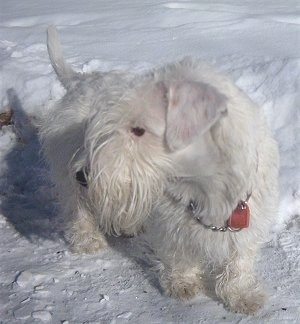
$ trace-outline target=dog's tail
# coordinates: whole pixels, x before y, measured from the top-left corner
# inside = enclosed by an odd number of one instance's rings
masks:
[[[75,72],[70,65],[66,63],[63,57],[62,51],[61,47],[58,33],[56,27],[52,25],[50,25],[47,30],[47,45],[49,57],[52,65],[60,81],[65,88],[69,88],[73,80],[77,77],[79,73]]]

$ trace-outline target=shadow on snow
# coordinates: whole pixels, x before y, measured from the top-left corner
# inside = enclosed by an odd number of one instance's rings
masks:
[[[1,212],[6,218],[9,223],[23,236],[30,240],[41,238],[52,240],[62,236],[56,225],[58,221],[57,212],[57,206],[53,194],[52,186],[48,178],[48,171],[41,154],[41,146],[37,135],[37,131],[29,117],[25,112],[17,95],[13,89],[9,89],[7,92],[9,107],[13,111],[12,122],[13,126],[5,126],[7,132],[11,132],[14,145],[4,158],[2,163],[3,167],[0,183]],[[14,137],[13,133],[17,134]]]

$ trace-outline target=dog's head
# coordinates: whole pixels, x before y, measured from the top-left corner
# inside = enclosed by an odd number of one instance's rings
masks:
[[[88,194],[97,212],[104,231],[108,233],[136,233],[144,222],[155,203],[163,193],[169,178],[176,176],[180,162],[176,157],[177,152],[184,150],[199,138],[204,136],[212,126],[216,124],[226,109],[226,99],[216,89],[206,84],[187,80],[170,82],[146,80],[143,84],[123,95],[115,102],[107,102],[107,107],[98,111],[88,124],[85,141],[87,178],[87,185]]]

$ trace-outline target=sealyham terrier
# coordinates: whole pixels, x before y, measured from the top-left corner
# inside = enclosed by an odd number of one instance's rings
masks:
[[[55,182],[67,227],[68,238],[74,250],[80,252],[93,253],[107,245],[105,235],[136,234],[145,228],[147,239],[160,261],[160,282],[165,294],[182,299],[192,298],[204,289],[204,272],[211,267],[219,271],[215,281],[215,293],[231,311],[252,314],[263,306],[265,294],[254,272],[255,257],[260,246],[267,240],[270,227],[276,220],[276,206],[278,199],[278,151],[259,109],[250,99],[227,78],[199,60],[187,59],[155,69],[143,75],[135,75],[125,71],[84,74],[76,73],[63,59],[56,29],[48,27],[48,49],[51,62],[61,82],[66,89],[66,94],[49,113],[41,130],[44,152]]]

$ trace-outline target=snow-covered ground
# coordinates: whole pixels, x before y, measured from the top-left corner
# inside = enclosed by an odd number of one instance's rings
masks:
[[[0,244],[0,323],[138,323],[300,323],[300,62],[300,10],[298,0],[223,0],[214,1],[118,0],[114,1],[92,0],[87,1],[73,0],[36,1],[0,0],[0,113],[10,106],[16,111],[14,118],[23,141],[19,141],[11,126],[3,126],[0,132]],[[142,251],[135,248],[137,239],[111,238],[111,248],[95,256],[71,255],[68,250],[57,225],[57,209],[45,167],[39,154],[40,147],[33,130],[25,127],[24,119],[39,117],[43,110],[49,109],[48,101],[60,98],[63,92],[49,63],[45,41],[46,26],[54,23],[59,29],[66,59],[80,71],[107,70],[114,68],[124,68],[140,71],[167,61],[173,61],[187,55],[197,56],[213,63],[232,77],[262,108],[280,147],[281,159],[280,185],[281,194],[278,224],[274,224],[274,233],[270,242],[263,250],[256,266],[264,280],[270,297],[266,306],[256,317],[230,313],[212,297],[202,296],[186,304],[162,296],[155,277],[150,272]]]

